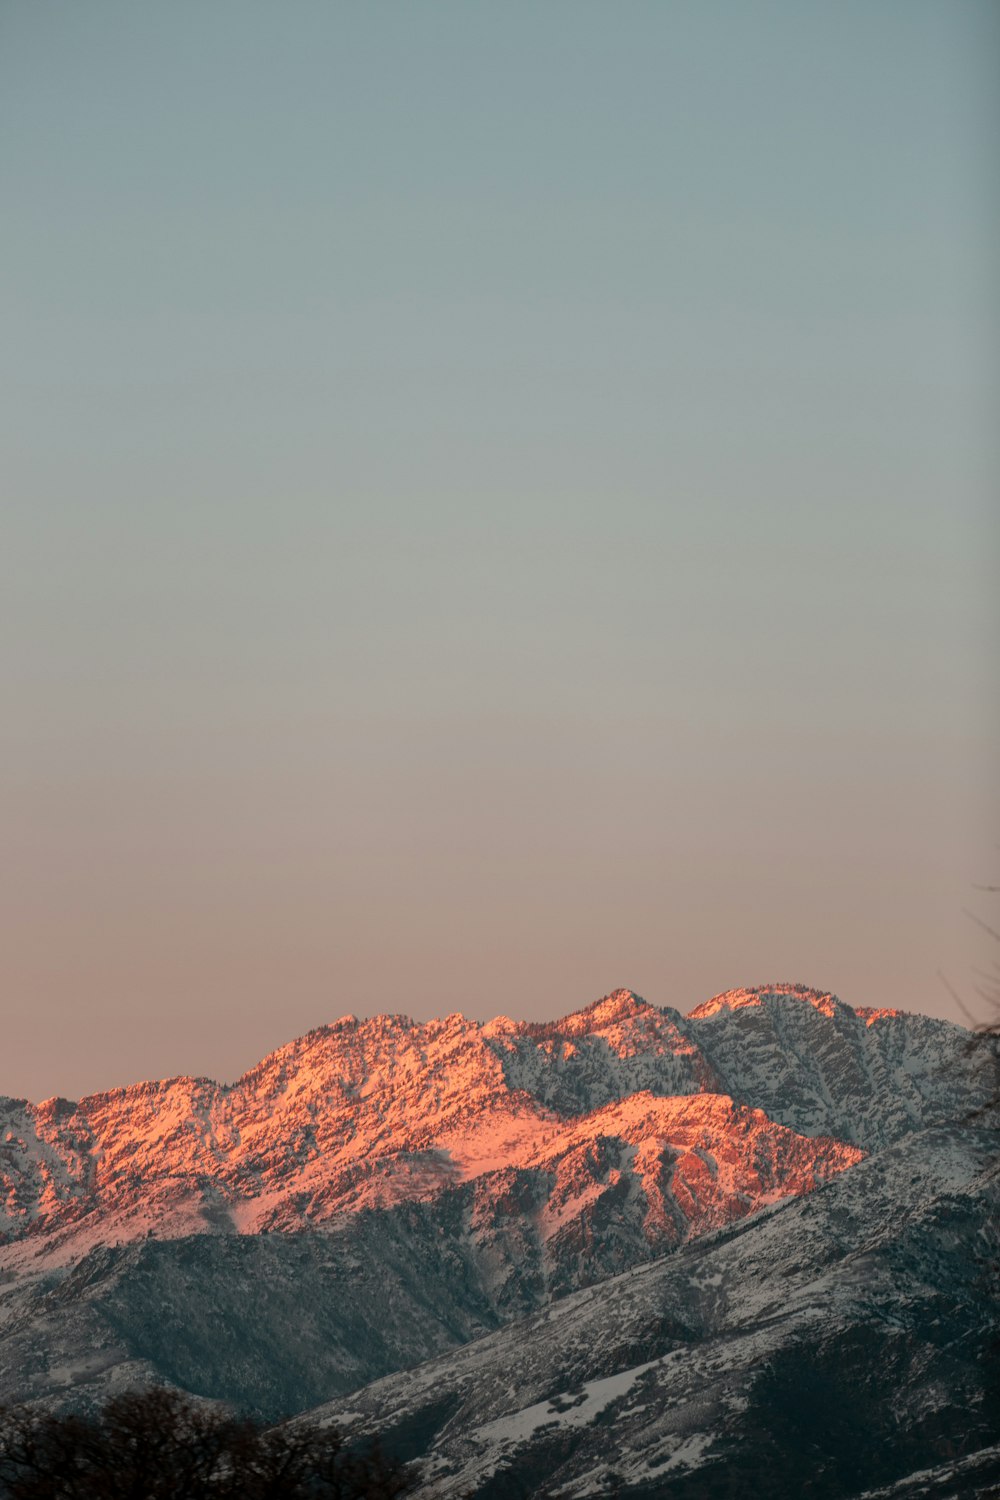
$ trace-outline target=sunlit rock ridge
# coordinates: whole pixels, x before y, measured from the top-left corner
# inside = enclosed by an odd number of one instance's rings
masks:
[[[860,1153],[945,1114],[955,1103],[955,1082],[940,1067],[963,1033],[946,1023],[889,1010],[853,1010],[831,995],[797,986],[773,986],[722,994],[683,1016],[622,989],[561,1020],[540,1024],[499,1018],[481,1025],[458,1014],[419,1024],[402,1015],[342,1019],[289,1043],[229,1086],[187,1077],[138,1084],[72,1101],[0,1101],[0,1233],[10,1240],[113,1225],[114,1236],[292,1229],[334,1220],[345,1212],[434,1196],[447,1188],[492,1174],[517,1172],[546,1179],[553,1223],[565,1217],[565,1204],[620,1185],[622,1172],[641,1188],[651,1236],[669,1241],[811,1184],[859,1159]]]
[[[459,1014],[418,1024],[404,1015],[342,1018],[280,1048],[231,1085],[190,1078],[141,1083],[71,1101],[0,1100],[0,1400],[26,1397],[70,1404],[155,1378],[271,1415],[301,1409],[482,1335],[568,1294],[772,1211],[777,1204],[811,1193],[895,1142],[966,1117],[988,1090],[984,1060],[968,1048],[968,1033],[946,1022],[884,1008],[853,1009],[828,993],[796,985],[771,985],[721,994],[684,1015],[622,989],[557,1021],[471,1021]]]

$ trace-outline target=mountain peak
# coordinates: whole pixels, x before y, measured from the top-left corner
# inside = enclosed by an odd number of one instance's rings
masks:
[[[779,982],[744,988],[737,988],[720,994],[699,1005],[687,1014],[693,1019],[703,1019],[725,1010],[737,1010],[746,1007],[758,1007],[776,999],[791,999],[807,1002],[827,1017],[832,1017],[837,1009],[843,1004],[836,995],[801,984]]]
[[[584,1034],[654,1013],[655,1008],[630,989],[619,988],[579,1011],[571,1014],[558,1024],[561,1031],[571,1034]]]

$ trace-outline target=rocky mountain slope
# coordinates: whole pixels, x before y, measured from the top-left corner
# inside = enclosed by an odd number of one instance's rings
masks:
[[[547,1301],[793,1193],[804,1192],[858,1158],[858,1151],[823,1139],[810,1142],[715,1094],[670,1100],[641,1095],[598,1111],[512,1168],[500,1168],[427,1195],[423,1181],[415,1198],[367,1208],[304,1230],[155,1237],[92,1247],[79,1261],[66,1260],[73,1241],[33,1236],[8,1249],[8,1274],[20,1271],[0,1293],[0,1315],[7,1318],[0,1396],[79,1395],[81,1382],[122,1381],[123,1367],[138,1358],[177,1384],[277,1416],[463,1341]]]
[[[684,1016],[620,990],[583,1011],[541,1026],[501,1018],[481,1026],[458,1015],[420,1025],[400,1016],[340,1020],[280,1049],[231,1086],[185,1078],[115,1090],[74,1102],[0,1100],[0,1398],[77,1405],[155,1378],[274,1418],[346,1394],[406,1367],[491,1336],[516,1320],[565,1305],[564,1298],[664,1255],[684,1256],[745,1224],[764,1224],[787,1199],[808,1207],[894,1150],[968,1116],[991,1086],[990,1061],[948,1023],[886,1010],[853,1010],[827,994],[792,985],[722,995]]]
[[[413,1370],[387,1378],[315,1414],[355,1433],[378,1427],[389,1445],[424,1462],[428,1496],[474,1495],[479,1500],[622,1494],[688,1500],[752,1493],[765,1497],[842,1496],[886,1486],[889,1494],[920,1493],[914,1471],[938,1471],[943,1487],[926,1493],[972,1495],[974,1489],[948,1488],[960,1468],[969,1475],[995,1467],[1000,1297],[990,1262],[1000,1254],[1000,1177],[992,1132],[940,1129],[915,1135],[836,1177],[809,1197],[791,1200],[589,1289],[574,1293],[545,1311]]]

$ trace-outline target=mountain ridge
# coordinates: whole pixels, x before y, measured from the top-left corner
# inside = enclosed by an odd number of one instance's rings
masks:
[[[724,1095],[801,1135],[830,1137],[864,1150],[933,1116],[943,1054],[957,1058],[958,1028],[896,1011],[854,1011],[828,993],[797,985],[728,991],[683,1016],[668,1007],[656,1008],[631,991],[619,990],[555,1022],[470,1021],[458,1013],[422,1024],[400,1015],[340,1019],[278,1048],[228,1086],[189,1076],[139,1083],[69,1101],[54,1096],[37,1104],[0,1098],[0,1232],[8,1242],[68,1225],[90,1213],[133,1206],[141,1224],[168,1232],[165,1212],[172,1204],[183,1232],[191,1232],[199,1215],[192,1198],[213,1185],[247,1231],[326,1218],[358,1201],[347,1179],[361,1161],[425,1155],[422,1188],[414,1177],[413,1193],[519,1162],[574,1121],[632,1095]],[[866,1124],[865,1100],[876,1086],[882,1095]],[[155,1187],[161,1211],[152,1215],[149,1197]]]
[[[555,1022],[470,1021],[458,1013],[422,1024],[404,1016],[348,1017],[294,1039],[228,1085],[186,1076],[140,1083],[70,1101],[54,1097],[36,1104],[0,1098],[0,1231],[8,1241],[57,1228],[103,1207],[146,1209],[155,1183],[164,1209],[212,1183],[252,1229],[332,1216],[339,1204],[337,1181],[361,1160],[439,1151],[438,1175],[454,1180],[516,1161],[567,1123],[630,1095],[725,1095],[801,1135],[833,1137],[865,1151],[933,1117],[944,1057],[958,1065],[960,1028],[885,1009],[856,1012],[825,991],[774,985],[726,992],[683,1016],[668,1007],[656,1008],[631,991],[619,990]],[[968,1064],[956,1073],[976,1093]],[[433,1163],[428,1157],[426,1191],[432,1190]]]
[[[228,1083],[207,1074],[181,1073],[137,1080],[82,1094],[76,1099],[57,1093],[34,1102],[23,1095],[0,1094],[3,1103],[19,1103],[56,1114],[65,1109],[181,1083],[208,1085],[221,1092],[231,1092],[253,1079],[268,1065],[308,1043],[377,1023],[398,1023],[402,1029],[413,1030],[456,1023],[480,1029],[484,1035],[588,1035],[599,1029],[588,1022],[606,1022],[643,1014],[697,1020],[720,1010],[760,1004],[769,996],[807,1000],[818,1008],[830,1009],[826,1002],[844,1006],[835,994],[799,983],[772,983],[726,990],[682,1013],[670,1006],[656,1006],[628,987],[618,988],[581,1008],[551,1021],[537,1022],[513,1018],[503,1013],[479,1022],[458,1011],[422,1022],[403,1011],[381,1011],[367,1017],[351,1012],[313,1027],[270,1051]],[[962,1030],[954,1023],[897,1007],[845,1006],[868,1024],[878,1019],[913,1016]]]
[[[772,985],[727,992],[684,1016],[622,989],[553,1022],[470,1021],[459,1013],[423,1023],[404,1016],[345,1017],[288,1042],[227,1086],[188,1077],[140,1083],[73,1101],[0,1101],[0,1397],[73,1407],[153,1379],[272,1418],[350,1393],[562,1304],[565,1298],[678,1254],[709,1255],[712,1243],[769,1220],[784,1203],[807,1202],[901,1144],[959,1124],[988,1093],[990,1062],[969,1049],[969,1034],[943,1021],[879,1007],[852,1009],[824,990]]]

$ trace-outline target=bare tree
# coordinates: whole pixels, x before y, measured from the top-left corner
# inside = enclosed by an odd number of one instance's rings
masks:
[[[98,1415],[48,1413],[21,1407],[0,1411],[0,1495],[6,1500],[238,1500],[355,1500],[397,1500],[414,1489],[418,1477],[412,1468],[382,1455],[375,1444],[359,1451],[350,1447],[336,1430],[307,1424],[271,1427],[240,1419],[170,1389],[154,1388],[113,1398]]]

